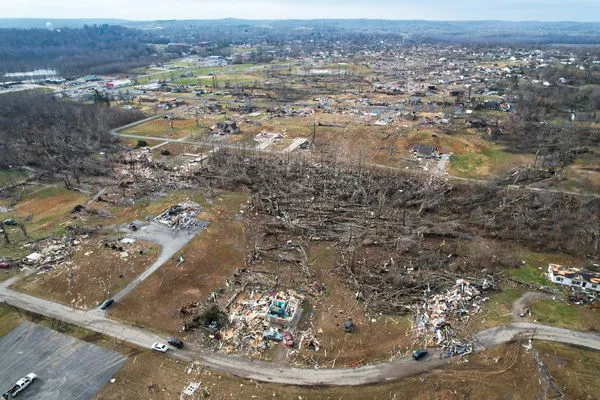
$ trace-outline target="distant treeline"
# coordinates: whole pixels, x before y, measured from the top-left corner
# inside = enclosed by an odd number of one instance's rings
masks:
[[[29,166],[37,168],[53,176],[63,178],[67,184],[79,180],[79,176],[105,174],[111,154],[119,149],[118,139],[110,134],[111,129],[145,117],[141,112],[107,107],[103,105],[87,105],[64,100],[58,100],[50,95],[30,94],[5,94],[0,97],[0,168]]]
[[[138,29],[130,29],[120,26],[97,25],[80,28],[65,28],[53,30],[45,29],[0,29],[0,76],[7,72],[19,72],[45,68],[57,70],[60,75],[67,77],[85,74],[105,74],[121,72],[156,60],[156,49],[149,43],[157,43],[161,40]]]
[[[418,42],[435,42],[488,45],[545,44],[563,43],[568,44],[600,44],[600,23],[564,22],[518,22],[496,21],[423,21],[366,20],[360,19],[346,20],[258,20],[225,19],[221,20],[185,20],[133,22],[132,26],[147,28],[159,28],[174,41],[185,41],[189,39],[253,43],[273,43],[297,40],[356,42],[363,41],[366,45],[378,40]]]
[[[600,23],[548,22],[452,21],[316,20],[294,20],[266,21],[227,19],[221,20],[153,21],[128,21],[126,27],[119,25],[86,25],[83,19],[79,29],[75,20],[70,22],[68,27],[59,28],[59,20],[44,29],[0,29],[0,82],[4,73],[42,69],[56,69],[64,78],[87,74],[109,74],[129,71],[133,68],[172,57],[181,56],[181,51],[169,53],[174,46],[163,47],[158,51],[156,44],[209,42],[196,50],[199,56],[230,54],[230,45],[245,43],[256,45],[277,46],[292,43],[295,53],[288,56],[300,56],[302,51],[332,50],[340,43],[358,51],[368,49],[379,50],[404,44],[433,43],[492,46],[523,45],[540,46],[546,44],[600,44]],[[15,26],[10,20],[0,20],[0,26]],[[24,26],[40,26],[29,20],[24,20]],[[114,24],[126,23],[115,19]]]

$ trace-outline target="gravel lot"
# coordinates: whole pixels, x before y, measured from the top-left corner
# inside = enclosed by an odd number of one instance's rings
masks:
[[[91,399],[123,365],[127,358],[121,354],[90,344],[30,322],[24,322],[0,339],[0,395],[10,389],[17,380],[32,372],[39,377],[31,385],[18,395],[17,399],[72,400],[82,400]]]

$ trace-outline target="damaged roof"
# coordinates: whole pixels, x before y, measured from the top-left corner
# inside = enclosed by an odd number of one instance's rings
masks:
[[[585,281],[597,284],[600,284],[600,273],[588,270],[584,268],[580,267],[572,267],[564,266],[556,264],[549,264],[551,273],[557,276],[560,276],[574,280]]]

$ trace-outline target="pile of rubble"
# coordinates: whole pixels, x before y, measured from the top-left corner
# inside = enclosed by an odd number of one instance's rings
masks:
[[[136,240],[131,238],[124,238],[119,240],[113,239],[108,239],[102,240],[98,243],[102,245],[106,248],[109,248],[113,250],[118,253],[121,259],[126,260],[132,256],[142,255],[146,252],[146,247],[140,244],[136,244]],[[91,251],[85,254],[86,256],[92,253]]]
[[[61,239],[48,239],[34,244],[35,251],[26,256],[22,261],[23,265],[41,270],[51,270],[62,264],[66,263],[71,258],[76,246],[89,238],[88,234],[75,237],[73,236],[67,236]],[[31,245],[24,245],[28,247]]]
[[[228,353],[241,353],[251,356],[259,356],[264,349],[268,348],[271,342],[267,339],[281,340],[279,331],[292,330],[300,317],[302,310],[300,306],[304,297],[291,290],[281,291],[244,291],[240,293],[226,305],[225,309],[228,314],[228,319],[225,327],[213,326],[207,327],[211,330],[210,341],[204,341],[216,350]],[[190,305],[189,309],[183,310],[186,314],[196,311],[196,307]]]
[[[308,329],[299,333],[298,350],[304,348],[315,351],[319,351],[320,347],[320,339],[323,332],[320,328],[315,331],[311,328]]]
[[[445,293],[426,298],[423,303],[416,306],[414,319],[415,329],[418,336],[423,336],[427,339],[434,338],[436,344],[442,347],[445,351],[444,356],[465,355],[473,351],[470,342],[458,338],[457,331],[461,322],[467,321],[470,314],[480,312],[482,303],[489,299],[481,296],[483,292],[493,287],[493,282],[485,279],[481,286],[476,286],[463,279],[457,279],[456,284]]]
[[[282,141],[285,137],[285,135],[281,133],[273,132],[266,132],[262,131],[254,137],[254,141],[258,142],[257,149],[264,149],[275,143]]]
[[[598,296],[596,292],[582,290],[578,288],[571,288],[571,293],[568,298],[568,300],[578,305],[584,305],[593,304],[594,302],[598,302]]]
[[[311,116],[315,114],[315,110],[309,107],[305,107],[297,109],[290,107],[277,107],[275,108],[266,110],[267,118],[274,118],[297,117],[306,117]]]
[[[189,229],[198,226],[203,223],[195,217],[203,210],[197,203],[190,201],[185,201],[185,202],[178,204],[172,206],[154,218],[158,222],[168,226],[173,229]]]
[[[324,283],[317,281],[315,281],[303,287],[298,290],[301,293],[306,293],[314,297],[321,297],[325,294],[326,290],[326,287]]]

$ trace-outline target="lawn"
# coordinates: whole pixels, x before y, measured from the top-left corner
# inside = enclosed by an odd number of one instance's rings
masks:
[[[541,270],[531,265],[526,265],[520,268],[509,270],[507,272],[510,277],[515,280],[524,283],[534,283],[543,286],[547,286],[551,283],[549,279],[545,273],[544,269]]]
[[[489,300],[484,304],[482,313],[472,314],[467,329],[469,332],[474,333],[489,328],[510,323],[512,319],[512,307],[514,302],[522,296],[525,290],[511,286],[502,288],[502,291],[491,295]]]
[[[5,227],[11,244],[3,244],[0,248],[3,255],[19,258],[25,255],[28,250],[20,245],[24,242],[44,238],[53,233],[60,235],[64,233],[67,225],[71,223],[70,219],[71,211],[76,205],[85,203],[89,196],[80,192],[70,190],[59,184],[38,187],[28,187],[22,198],[14,205],[12,210],[0,214],[0,219],[12,218],[24,226],[29,237],[25,237],[20,227]]]
[[[206,197],[200,192],[175,193],[167,199],[161,199],[160,206],[149,204],[142,209],[154,216],[170,205],[187,199],[198,202],[204,210],[198,217],[210,221],[210,225],[182,249],[181,253],[166,262],[163,266],[114,306],[111,317],[172,334],[180,334],[181,320],[175,316],[181,307],[194,301],[203,302],[212,292],[221,288],[237,268],[243,268],[245,264],[245,226],[243,221],[235,220],[247,198],[243,193],[220,192],[214,197]],[[177,258],[182,253],[186,261],[178,266]]]
[[[102,237],[94,235],[77,246],[70,263],[62,263],[56,266],[53,270],[35,274],[21,280],[14,284],[15,288],[38,297],[44,298],[76,308],[88,310],[97,306],[103,301],[117,293],[149,267],[159,255],[159,245],[138,241],[133,244],[118,243],[128,254],[126,258],[121,257],[120,251],[103,246],[103,240],[117,239],[117,236]]]
[[[565,394],[565,398],[580,399],[595,399],[600,392],[600,380],[597,378],[600,373],[600,352],[598,352],[558,343],[544,342],[536,342],[535,347],[537,349],[541,359],[551,374],[556,380]]]
[[[170,121],[162,119],[156,119],[133,127],[120,132],[120,133],[125,134],[142,136],[155,137],[174,139],[179,139],[187,137],[192,131],[196,129],[196,122],[194,119],[184,120],[176,120]]]
[[[24,171],[12,169],[0,169],[0,188],[9,185],[13,184],[27,177],[27,173]]]
[[[533,318],[539,323],[569,329],[584,331],[590,331],[595,332],[600,331],[600,312],[587,308],[581,305],[572,304],[550,299],[541,299],[533,302],[530,306]]]
[[[19,311],[20,310],[4,305],[0,305],[0,337],[5,335],[17,326],[23,321],[23,317]]]

